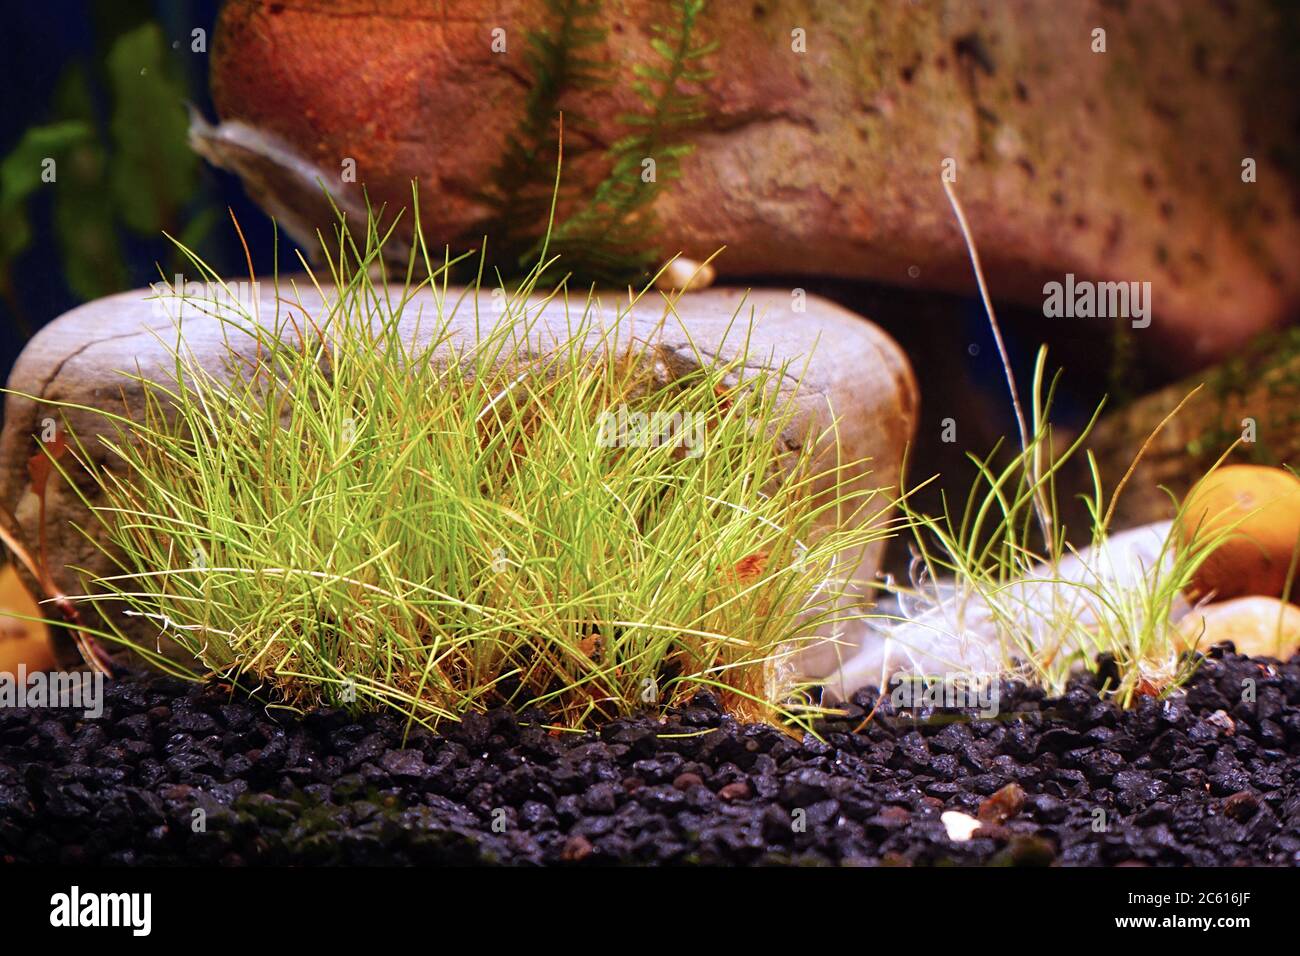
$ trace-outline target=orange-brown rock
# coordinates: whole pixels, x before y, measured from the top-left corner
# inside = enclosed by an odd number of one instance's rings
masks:
[[[54,666],[55,660],[46,626],[35,620],[49,615],[50,611],[39,606],[24,587],[12,565],[6,564],[0,567],[0,672],[15,673],[22,664],[30,671],[42,670]]]
[[[1300,297],[1300,210],[1293,179],[1278,157],[1290,154],[1296,89],[1284,80],[1294,16],[1267,0],[1221,3],[1012,0],[997,3],[764,0],[760,3],[711,3],[702,20],[702,33],[721,45],[706,61],[714,77],[700,86],[706,118],[691,136],[696,148],[656,202],[662,250],[703,259],[725,243],[719,274],[832,274],[943,289],[970,290],[970,270],[940,184],[941,163],[951,157],[995,295],[1041,306],[1045,284],[1072,274],[1089,281],[1150,282],[1155,322],[1134,338],[1172,363],[1204,364],[1295,313]],[[543,0],[444,0],[230,0],[221,12],[210,74],[221,125],[196,124],[194,143],[209,158],[240,173],[254,195],[300,237],[334,222],[316,190],[318,177],[355,210],[364,184],[372,201],[406,206],[414,177],[420,182],[421,220],[431,242],[476,241],[490,214],[478,195],[521,120],[531,80],[527,36],[548,23]],[[599,16],[607,38],[594,52],[620,78],[608,88],[561,97],[560,107],[589,125],[570,140],[595,148],[566,169],[570,181],[589,187],[601,173],[601,150],[625,131],[617,117],[639,105],[628,79],[634,66],[654,61],[651,26],[672,17],[668,3],[608,3]],[[1097,323],[1100,336],[1117,319],[1047,319]],[[346,160],[355,160],[356,183],[340,180]],[[491,50],[496,29],[505,30],[506,52]],[[1254,182],[1242,181],[1246,160],[1254,161]],[[1105,31],[1105,52],[1096,52],[1098,28]]]

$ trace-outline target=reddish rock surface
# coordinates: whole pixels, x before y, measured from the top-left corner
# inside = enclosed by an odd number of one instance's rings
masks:
[[[1003,2],[830,3],[768,0],[753,4],[712,3],[703,18],[703,35],[721,42],[703,90],[706,115],[678,180],[657,201],[662,248],[701,258],[726,244],[718,269],[726,274],[836,274],[942,289],[970,289],[970,269],[938,179],[944,157],[957,160],[958,183],[996,295],[1037,306],[1047,281],[1081,278],[1152,283],[1155,320],[1135,340],[1172,363],[1190,367],[1228,354],[1245,339],[1294,315],[1300,295],[1300,211],[1292,185],[1295,85],[1287,79],[1297,18],[1275,4],[1018,0]],[[475,196],[521,118],[531,75],[525,56],[528,34],[546,21],[539,0],[508,0],[489,6],[457,0],[335,0],[327,2],[232,0],[223,9],[213,53],[212,87],[223,125],[195,137],[207,156],[242,173],[252,192],[291,229],[330,225],[315,185],[318,176],[355,207],[363,183],[372,201],[408,205],[411,178],[418,178],[426,237],[440,244],[477,235],[489,212]],[[670,19],[668,4],[608,4],[601,16],[608,38],[593,55],[614,65],[619,83],[561,101],[565,110],[592,118],[584,140],[598,149],[566,171],[585,185],[599,177],[600,149],[625,131],[616,118],[637,105],[626,81],[634,64],[652,61],[650,25]],[[357,184],[339,182],[345,158],[356,160]],[[1242,183],[1241,163],[1257,160],[1257,183]],[[507,52],[490,50],[495,27],[506,29]],[[794,28],[806,30],[806,53],[790,49]],[[1106,53],[1092,52],[1094,28],[1106,29]],[[1113,319],[1044,319],[1096,323],[1104,331]]]

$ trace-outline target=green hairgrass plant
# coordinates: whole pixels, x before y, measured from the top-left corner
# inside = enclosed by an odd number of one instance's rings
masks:
[[[1008,457],[997,448],[986,458],[969,455],[978,473],[963,506],[954,509],[945,494],[938,515],[921,512],[905,494],[899,503],[916,540],[910,585],[893,585],[904,613],[884,627],[868,622],[926,670],[940,665],[958,673],[980,670],[1024,679],[1060,695],[1076,667],[1097,668],[1099,659],[1113,662],[1107,690],[1129,705],[1137,695],[1171,694],[1187,680],[1196,664],[1174,624],[1188,609],[1184,593],[1200,564],[1235,531],[1235,524],[1211,534],[1197,533],[1177,547],[1171,524],[1152,528],[1145,541],[1121,540],[1110,528],[1115,503],[1151,439],[1138,451],[1131,466],[1107,499],[1094,457],[1086,452],[1092,487],[1083,497],[1090,518],[1081,549],[1071,542],[1061,516],[1056,479],[1063,466],[1083,449],[1102,408],[1058,454],[1049,415],[1059,375],[1046,382],[1046,349],[1040,349],[1035,363],[1028,414],[1022,404],[968,222],[952,185],[942,183],[964,238],[1003,365],[1019,433],[1019,448]],[[1157,430],[1182,409],[1182,402]]]
[[[136,415],[96,410],[111,422],[106,468],[72,435],[73,455],[93,476],[102,494],[82,498],[102,527],[92,536],[117,565],[77,599],[100,607],[114,639],[163,666],[174,666],[121,626],[123,608],[193,655],[202,673],[268,691],[283,706],[393,707],[426,724],[495,705],[540,706],[565,728],[681,703],[708,688],[739,718],[805,723],[818,712],[794,665],[797,651],[861,610],[845,558],[889,531],[860,520],[890,506],[847,480],[854,464],[813,451],[827,435],[799,433],[790,391],[776,384],[802,374],[788,365],[765,371],[741,346],[730,362],[700,358],[698,369],[666,381],[652,349],[629,334],[629,295],[612,318],[599,319],[595,296],[535,288],[545,262],[517,287],[495,289],[501,315],[480,314],[476,288],[460,296],[446,284],[449,261],[432,262],[418,230],[405,275],[391,278],[380,254],[385,241],[372,220],[362,241],[340,228],[327,250],[328,281],[308,277],[325,306],[304,308],[297,283],[278,283],[275,316],[256,316],[232,295],[201,304],[229,343],[225,369],[202,365],[185,348],[184,319],[159,337],[173,360],[169,375],[133,378],[144,399]],[[686,422],[692,441],[634,440],[610,424],[621,420]],[[566,310],[567,332],[546,340],[538,317],[545,304]],[[475,336],[455,335],[456,315],[474,314]],[[225,285],[195,254],[181,249],[205,280]],[[732,332],[743,347],[749,327],[738,311]]]
[[[1184,592],[1201,563],[1232,531],[1196,535],[1177,548],[1169,524],[1138,533],[1138,542],[1115,537],[1110,528],[1111,513],[1094,458],[1086,452],[1093,489],[1083,498],[1090,518],[1077,548],[1060,516],[1056,479],[1064,465],[1083,448],[1100,408],[1080,434],[1058,453],[1048,415],[1059,374],[1044,393],[1044,349],[1036,361],[1031,400],[1031,429],[1027,445],[1010,455],[969,456],[978,473],[964,502],[955,508],[943,494],[939,514],[922,513],[905,495],[900,505],[916,535],[911,586],[900,588],[907,613],[889,629],[895,640],[906,640],[905,626],[912,625],[929,660],[946,660],[958,672],[975,660],[988,661],[990,670],[1039,685],[1056,695],[1064,692],[1071,673],[1078,668],[1096,669],[1099,658],[1113,661],[1114,675],[1110,690],[1127,706],[1137,694],[1159,695],[1178,689],[1191,674],[1195,663],[1173,625],[1188,609]]]

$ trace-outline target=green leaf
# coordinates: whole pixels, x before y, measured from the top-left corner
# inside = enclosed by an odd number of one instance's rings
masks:
[[[26,201],[42,183],[46,160],[54,160],[55,181],[47,185],[58,186],[58,162],[72,145],[89,137],[90,131],[86,124],[76,121],[67,121],[29,129],[14,149],[0,163],[0,220],[4,227],[0,232],[0,268],[4,267],[31,244],[31,230],[26,211]]]
[[[120,36],[109,53],[107,65],[113,94],[113,114],[110,128],[114,146],[110,174],[112,197],[126,226],[139,234],[153,236],[165,228],[173,227],[178,210],[188,201],[196,186],[197,159],[187,144],[188,121],[184,107],[187,90],[166,59],[161,29],[152,21]]]
[[[89,136],[73,146],[60,176],[60,187],[55,194],[53,223],[61,254],[66,281],[71,291],[81,299],[88,300],[119,291],[129,284],[108,183],[106,150],[99,136]],[[84,70],[75,64],[69,68],[61,79],[55,99],[57,113],[92,125],[94,115],[93,100]]]
[[[677,51],[665,41],[661,39],[656,38],[651,40],[651,46],[661,57],[671,63],[677,61]]]
[[[126,268],[121,254],[119,234],[115,226],[112,198],[104,190],[106,159],[102,145],[93,138],[77,146],[70,160],[70,177],[67,185],[56,193],[53,217],[68,286],[80,299],[89,300],[122,290],[128,284]]]
[[[638,77],[655,81],[661,83],[666,83],[670,77],[663,70],[656,67],[645,64],[633,64],[633,74]]]

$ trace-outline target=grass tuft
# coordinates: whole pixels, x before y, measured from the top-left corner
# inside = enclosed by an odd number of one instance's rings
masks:
[[[957,509],[945,495],[939,515],[921,512],[904,496],[900,506],[916,537],[911,586],[894,586],[905,612],[886,632],[902,653],[922,663],[921,669],[946,668],[953,672],[984,671],[1033,683],[1056,695],[1064,693],[1072,670],[1098,668],[1098,660],[1109,661],[1115,675],[1109,689],[1126,707],[1139,695],[1159,696],[1173,692],[1189,679],[1195,665],[1173,625],[1190,608],[1183,594],[1203,560],[1233,532],[1199,534],[1177,549],[1167,524],[1116,535],[1109,527],[1111,513],[1094,460],[1088,455],[1093,489],[1084,499],[1090,516],[1083,547],[1070,544],[1069,530],[1060,519],[1056,478],[1067,462],[1082,450],[1098,414],[1063,450],[1055,447],[1049,413],[1056,380],[1043,393],[1046,352],[1041,350],[1036,364],[1030,406],[1032,427],[1027,443],[1011,455],[969,456],[978,472],[964,503]]]
[[[497,705],[541,706],[566,728],[681,703],[707,687],[739,718],[805,722],[817,711],[794,665],[797,651],[857,612],[853,572],[842,559],[888,532],[854,519],[886,507],[846,483],[855,463],[826,461],[815,451],[824,435],[800,433],[786,381],[799,379],[798,368],[764,369],[745,354],[668,378],[652,347],[632,337],[627,307],[603,321],[593,296],[571,299],[564,285],[538,296],[539,267],[516,288],[493,290],[500,316],[479,315],[477,289],[457,303],[446,284],[448,261],[433,265],[418,233],[405,276],[391,282],[380,254],[385,240],[371,221],[362,240],[341,229],[327,248],[328,282],[310,278],[326,305],[312,310],[285,289],[273,316],[256,316],[236,302],[184,300],[219,324],[229,350],[222,370],[199,364],[184,346],[184,317],[163,336],[174,366],[164,382],[135,376],[145,402],[131,418],[112,413],[111,468],[99,467],[72,435],[72,455],[95,477],[103,496],[86,499],[118,568],[78,599],[101,606],[119,640],[157,661],[159,650],[127,638],[115,613],[145,617],[215,676],[268,689],[287,706],[393,707],[426,724]],[[673,441],[643,441],[617,437],[620,408],[625,421],[676,415]],[[538,316],[545,301],[565,309],[567,332],[547,337]],[[182,249],[205,281],[222,282],[198,257]],[[477,335],[459,335],[469,308]],[[737,315],[733,333],[743,342],[748,327]]]
[[[1081,451],[1101,412],[1100,407],[1075,439],[1058,452],[1049,414],[1059,375],[1046,382],[1046,349],[1040,349],[1035,364],[1028,411],[1022,402],[969,224],[952,184],[945,179],[942,184],[961,232],[1003,366],[1019,435],[1019,448],[1009,457],[996,448],[985,458],[969,455],[978,474],[960,511],[944,495],[940,514],[923,513],[903,494],[899,505],[916,538],[910,586],[891,585],[903,612],[883,627],[870,622],[886,649],[867,661],[880,661],[882,686],[891,668],[962,675],[975,673],[1025,679],[1059,696],[1076,668],[1113,667],[1108,689],[1127,706],[1139,695],[1161,696],[1177,690],[1190,676],[1196,664],[1173,625],[1189,609],[1184,593],[1202,562],[1235,531],[1235,525],[1213,534],[1199,533],[1175,549],[1170,524],[1114,535],[1110,527],[1116,501],[1152,440],[1148,438],[1107,501],[1095,460],[1087,453],[1092,489],[1082,497],[1090,514],[1085,548],[1072,545],[1060,516],[1056,479],[1065,463]]]

